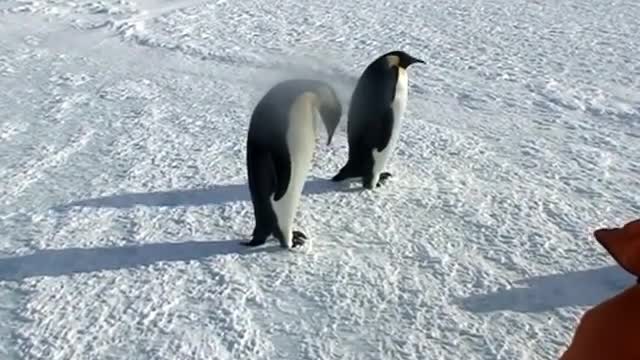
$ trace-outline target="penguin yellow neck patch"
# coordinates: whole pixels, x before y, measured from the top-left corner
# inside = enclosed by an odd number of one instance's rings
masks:
[[[389,66],[390,67],[395,66],[399,66],[400,60],[400,58],[396,55],[389,55],[387,58],[387,59]]]

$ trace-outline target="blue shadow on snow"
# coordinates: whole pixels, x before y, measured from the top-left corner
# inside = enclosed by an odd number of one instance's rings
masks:
[[[43,276],[60,276],[106,270],[115,270],[145,266],[160,262],[187,261],[222,255],[233,254],[245,255],[260,252],[272,252],[281,250],[280,246],[254,248],[244,246],[238,241],[192,241],[176,243],[155,243],[140,245],[105,248],[75,248],[48,250],[37,250],[34,254],[0,259],[0,281],[19,281],[27,278]]]
[[[621,268],[616,265],[592,269],[534,277],[518,281],[516,284],[525,286],[499,290],[486,294],[475,295],[457,300],[463,309],[476,313],[484,313],[500,311],[511,311],[525,313],[542,312],[569,306],[592,306],[601,302],[635,283],[635,279]]]
[[[213,204],[220,204],[243,201],[250,201],[249,189],[247,184],[231,184],[229,185],[216,185],[211,187],[198,189],[132,193],[127,193],[74,201],[70,203],[54,207],[55,210],[60,211],[74,207],[121,208],[131,208],[140,205],[144,206],[165,207],[190,206],[199,206]],[[335,191],[347,192],[360,191],[360,188],[346,188],[342,183],[335,183],[329,180],[316,178],[306,182],[302,194],[320,194]]]

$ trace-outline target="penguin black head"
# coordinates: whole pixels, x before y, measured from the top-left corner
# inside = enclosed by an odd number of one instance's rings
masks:
[[[395,50],[397,51],[392,51],[383,55],[382,58],[386,59],[389,65],[394,66],[398,66],[405,69],[411,65],[417,63],[426,63],[422,60],[414,57],[410,55],[403,51]]]
[[[342,106],[334,90],[329,86],[322,86],[317,90],[318,102],[317,107],[328,134],[328,138],[327,145],[330,145],[334,133],[342,116]]]

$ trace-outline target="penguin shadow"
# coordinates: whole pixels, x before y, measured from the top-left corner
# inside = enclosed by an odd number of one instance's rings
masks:
[[[171,207],[217,205],[228,203],[247,201],[251,201],[248,184],[228,184],[226,185],[215,185],[208,187],[192,189],[149,192],[124,193],[73,201],[66,204],[55,206],[51,209],[58,211],[64,211],[76,207],[109,208],[132,208],[137,206],[158,207]],[[349,188],[347,182],[341,183],[333,182],[329,179],[324,179],[315,177],[307,181],[303,189],[303,195],[314,195],[335,192],[342,192],[347,193],[361,191],[357,188]]]
[[[31,254],[5,258],[0,258],[0,281],[19,281],[30,278],[46,276],[53,277],[112,270],[132,269],[145,267],[164,262],[186,262],[233,254],[242,256],[261,253],[273,253],[281,250],[278,246],[263,248],[249,248],[234,240],[224,240],[222,241],[196,241],[155,243],[136,245],[109,247],[49,249],[37,250]]]

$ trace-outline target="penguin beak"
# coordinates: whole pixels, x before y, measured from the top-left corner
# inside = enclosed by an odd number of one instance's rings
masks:
[[[412,64],[413,63],[420,63],[425,64],[425,61],[422,60],[417,58],[413,58]]]
[[[331,144],[332,139],[337,128],[342,114],[342,110],[339,106],[338,109],[328,110],[322,111],[321,115],[325,125],[328,137],[327,142],[327,146]]]

